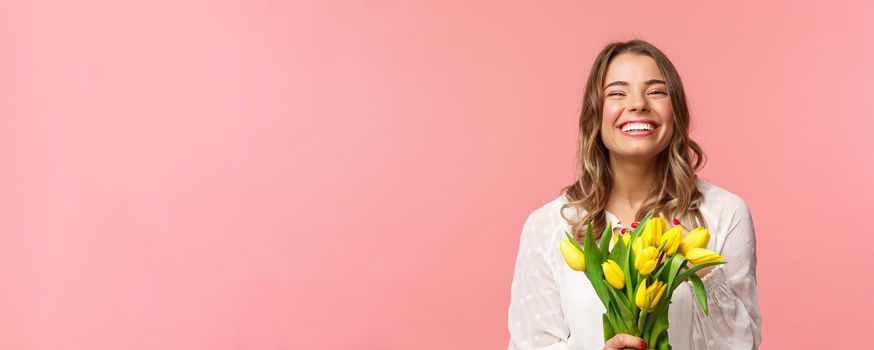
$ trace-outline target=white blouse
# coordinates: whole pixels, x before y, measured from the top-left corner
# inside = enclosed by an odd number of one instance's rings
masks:
[[[571,233],[571,226],[559,215],[560,207],[568,201],[563,194],[530,214],[523,226],[511,289],[511,298],[508,315],[510,341],[508,349],[575,349],[596,350],[604,347],[602,318],[605,309],[584,273],[569,269],[559,250],[560,241],[565,238],[564,229]],[[701,210],[711,236],[707,248],[716,251],[726,258],[727,264],[719,265],[703,278],[708,296],[709,316],[704,315],[697,304],[689,282],[685,282],[675,290],[669,312],[669,339],[673,349],[758,349],[761,339],[761,317],[757,299],[755,234],[751,215],[745,201],[737,195],[699,178],[697,185],[704,197]],[[616,227],[625,227],[614,214],[607,212],[607,219]],[[575,217],[571,210],[567,209],[566,216]]]

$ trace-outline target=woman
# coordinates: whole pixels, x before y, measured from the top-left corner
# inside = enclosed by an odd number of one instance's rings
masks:
[[[599,349],[648,348],[643,339],[621,333],[604,342],[601,317],[605,309],[584,274],[570,269],[562,258],[558,247],[566,229],[581,243],[584,224],[593,220],[593,231],[600,235],[609,220],[618,235],[630,229],[651,209],[673,222],[689,229],[703,225],[709,229],[711,238],[707,248],[719,252],[729,262],[699,272],[707,289],[710,314],[706,317],[697,305],[688,282],[684,282],[674,293],[669,312],[669,340],[674,349],[757,349],[761,341],[761,318],[757,301],[755,237],[751,215],[744,200],[735,194],[697,177],[695,172],[703,165],[704,153],[689,136],[689,114],[681,81],[675,67],[659,49],[641,39],[608,44],[595,60],[587,83],[579,126],[578,180],[562,190],[561,196],[531,213],[523,227],[512,286],[509,313],[510,349]]]

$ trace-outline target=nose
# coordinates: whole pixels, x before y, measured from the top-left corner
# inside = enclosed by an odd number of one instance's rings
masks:
[[[645,98],[638,97],[634,97],[634,98],[629,99],[629,103],[628,108],[631,111],[647,111],[648,109],[647,103]]]

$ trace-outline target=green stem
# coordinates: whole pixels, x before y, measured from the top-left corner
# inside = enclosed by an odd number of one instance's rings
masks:
[[[665,267],[665,266],[669,264],[666,263],[664,264],[662,264],[657,271],[652,275],[657,279],[660,275],[662,271]]]
[[[648,310],[650,305],[650,301],[648,299],[644,304],[640,311],[640,313],[638,323],[638,327],[641,331],[641,337],[645,336],[644,328]]]

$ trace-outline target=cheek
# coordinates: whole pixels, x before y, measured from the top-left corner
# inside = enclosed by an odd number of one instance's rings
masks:
[[[674,132],[673,125],[669,124],[665,130],[664,135],[663,143],[668,144],[672,138]]]
[[[673,129],[673,111],[669,102],[665,103],[659,104],[653,106],[654,111],[662,118],[663,126],[666,132],[665,136],[671,136]]]
[[[662,149],[667,148],[670,144],[673,137],[673,133],[675,132],[673,123],[671,119],[668,119],[668,121],[662,125],[662,130],[663,128],[661,139],[659,142],[659,147]]]
[[[656,113],[664,119],[668,121],[672,120],[673,116],[673,112],[672,107],[669,101],[664,101],[663,103],[653,104],[653,108]]]
[[[621,107],[609,104],[604,104],[603,108],[602,117],[602,130],[609,130],[615,123],[621,112]]]

